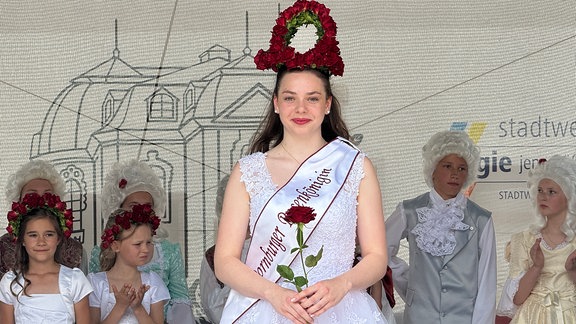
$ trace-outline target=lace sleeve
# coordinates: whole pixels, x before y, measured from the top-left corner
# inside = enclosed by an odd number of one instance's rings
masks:
[[[499,303],[497,307],[497,315],[504,316],[512,318],[516,312],[517,306],[513,303],[513,299],[515,295],[518,290],[520,280],[523,276],[525,272],[519,276],[515,278],[508,278],[504,284],[501,297]]]
[[[513,317],[516,311],[517,307],[513,302],[513,299],[518,290],[520,280],[525,274],[531,263],[529,253],[531,246],[527,244],[535,239],[529,232],[522,232],[513,235],[509,243],[509,247],[510,251],[509,255],[510,259],[509,268],[509,275],[503,287],[502,294],[497,309],[497,315]]]
[[[354,196],[358,196],[359,192],[359,185],[361,181],[365,175],[363,165],[364,167],[364,161],[365,155],[364,153],[360,153],[354,162],[349,176],[345,184],[343,189],[348,192],[354,193]]]
[[[241,173],[241,177],[240,180],[245,184],[247,192],[249,193],[250,197],[253,197],[267,188],[274,187],[272,180],[267,170],[265,162],[265,154],[258,152],[247,156],[239,160],[239,165]]]

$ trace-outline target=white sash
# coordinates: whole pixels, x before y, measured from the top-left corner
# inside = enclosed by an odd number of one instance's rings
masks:
[[[295,228],[283,220],[284,214],[291,206],[308,206],[313,208],[316,214],[316,218],[304,227],[304,242],[306,242],[324,216],[343,186],[349,174],[351,168],[359,152],[351,143],[341,138],[337,138],[329,143],[302,163],[291,179],[271,197],[262,210],[255,223],[252,238],[245,263],[262,277],[277,283],[281,278],[275,268],[280,264],[292,264],[298,253],[290,254],[291,249],[298,246],[296,241]],[[259,300],[246,297],[232,289],[226,303],[221,321],[223,324],[235,322],[250,308]]]

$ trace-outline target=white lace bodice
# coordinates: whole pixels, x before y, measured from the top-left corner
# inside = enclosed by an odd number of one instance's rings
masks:
[[[331,278],[341,274],[352,267],[355,249],[356,227],[357,216],[356,211],[358,188],[363,175],[363,155],[355,161],[350,174],[343,188],[336,199],[307,243],[309,247],[304,251],[314,255],[324,245],[323,256],[317,267],[313,269],[309,275],[309,279],[311,284],[323,279]],[[240,164],[242,174],[241,179],[245,184],[250,197],[250,227],[253,228],[255,221],[266,202],[279,188],[274,184],[266,166],[266,154],[256,153],[241,159]],[[296,275],[302,274],[302,267],[298,257],[293,267]]]

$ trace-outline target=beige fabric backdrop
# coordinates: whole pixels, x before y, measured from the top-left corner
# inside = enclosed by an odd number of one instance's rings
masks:
[[[258,49],[266,47],[278,10],[289,6],[291,1],[60,1],[25,1],[5,0],[0,3],[0,107],[4,121],[0,126],[0,183],[28,159],[42,158],[53,162],[67,179],[78,217],[75,234],[89,251],[100,234],[99,195],[104,174],[113,161],[136,157],[155,166],[170,195],[169,211],[164,220],[172,240],[180,242],[185,253],[189,287],[196,296],[199,265],[203,250],[213,244],[215,192],[219,179],[226,174],[241,155],[270,96],[273,74],[256,70],[251,59]],[[346,68],[343,78],[334,78],[335,89],[343,104],[345,117],[353,133],[362,136],[361,148],[366,151],[378,169],[387,216],[399,201],[427,190],[421,174],[420,148],[432,133],[452,128],[464,129],[476,138],[484,153],[483,170],[471,197],[494,212],[499,250],[499,285],[505,280],[507,267],[500,255],[510,234],[525,227],[529,219],[529,206],[524,180],[532,160],[558,153],[576,157],[575,91],[576,87],[576,3],[572,1],[339,1],[326,1],[338,26],[338,35]],[[195,297],[195,314],[202,315]]]

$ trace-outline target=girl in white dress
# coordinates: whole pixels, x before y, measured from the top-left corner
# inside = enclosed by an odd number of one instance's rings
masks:
[[[12,205],[12,209],[8,214],[9,223],[7,230],[15,237],[16,251],[16,266],[4,275],[0,283],[0,323],[6,324],[21,323],[52,323],[81,324],[90,323],[88,296],[92,290],[91,286],[81,270],[77,268],[72,269],[60,264],[56,252],[61,246],[63,238],[70,236],[72,225],[72,212],[66,209],[66,204],[55,195],[47,193],[41,196],[35,193],[25,195],[21,202],[16,202]]]
[[[169,292],[159,275],[153,272],[146,273],[139,271],[138,267],[148,262],[153,252],[152,238],[161,221],[155,214],[151,206],[147,204],[143,205],[136,204],[128,211],[119,209],[110,215],[102,236],[100,263],[103,272],[91,273],[87,276],[94,288],[94,292],[90,297],[90,313],[94,323],[115,323],[126,324],[151,323],[160,324],[164,323],[164,305],[170,298]]]

